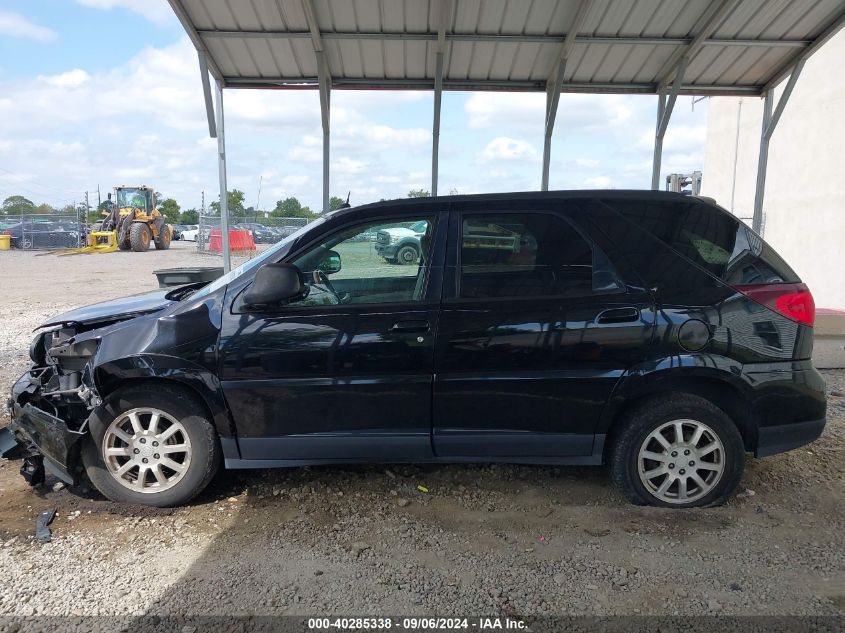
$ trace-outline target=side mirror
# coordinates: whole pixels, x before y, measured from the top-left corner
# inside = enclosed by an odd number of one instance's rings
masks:
[[[244,294],[243,299],[246,304],[251,306],[268,305],[276,305],[299,297],[303,294],[302,275],[298,267],[291,264],[279,263],[271,263],[260,267],[256,273],[253,283]]]
[[[336,273],[341,271],[342,264],[340,255],[336,251],[328,250],[317,266],[318,270],[327,275]]]

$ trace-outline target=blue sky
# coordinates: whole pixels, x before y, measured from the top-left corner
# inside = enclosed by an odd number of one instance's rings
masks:
[[[56,206],[81,200],[85,190],[105,192],[117,184],[151,184],[186,208],[199,206],[203,189],[208,203],[218,194],[215,142],[208,137],[195,52],[165,0],[0,0],[0,200],[15,193]],[[332,96],[332,194],[345,196],[351,190],[353,203],[403,196],[410,189],[430,186],[432,94],[423,92],[389,92],[335,91]],[[230,188],[244,189],[248,205],[273,208],[276,200],[293,195],[316,210],[321,204],[321,130],[317,92],[225,91]],[[443,98],[440,168],[440,193],[539,189],[540,182],[544,94],[446,93]],[[553,142],[551,188],[640,188],[649,186],[656,98],[647,96],[562,95]],[[679,99],[664,145],[663,173],[702,169],[707,101],[692,106],[690,98]],[[258,202],[259,180],[264,181]]]

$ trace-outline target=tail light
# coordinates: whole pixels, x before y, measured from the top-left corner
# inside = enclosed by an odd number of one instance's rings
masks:
[[[734,288],[754,301],[788,318],[804,325],[813,326],[815,318],[815,307],[814,300],[810,291],[804,283],[795,284],[779,283],[775,284],[738,285]]]

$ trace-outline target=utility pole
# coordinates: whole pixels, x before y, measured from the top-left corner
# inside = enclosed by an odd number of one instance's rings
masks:
[[[204,190],[202,190],[201,195],[201,215],[205,215],[205,203]]]
[[[102,203],[101,198],[99,183],[97,187],[98,201],[98,210],[99,210]]]

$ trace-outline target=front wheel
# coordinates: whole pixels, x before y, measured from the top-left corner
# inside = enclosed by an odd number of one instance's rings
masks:
[[[412,265],[416,263],[418,259],[418,254],[416,248],[407,245],[400,248],[396,256],[396,260],[399,264],[406,265]]]
[[[205,407],[191,394],[173,386],[148,383],[142,386],[124,388],[117,392],[95,411],[89,420],[90,434],[82,446],[81,456],[89,479],[102,494],[113,501],[161,507],[181,505],[192,499],[208,485],[219,466],[221,460],[218,440],[211,422],[201,413]]]
[[[132,224],[129,233],[129,241],[131,246],[131,250],[135,252],[143,252],[148,250],[151,242],[151,236],[149,227],[143,223],[137,222]]]
[[[635,504],[680,508],[719,505],[725,502],[738,484],[744,468],[745,451],[742,438],[735,424],[723,411],[707,400],[694,395],[673,393],[654,398],[639,406],[621,422],[622,426],[611,448],[610,465],[614,482],[623,494]]]

